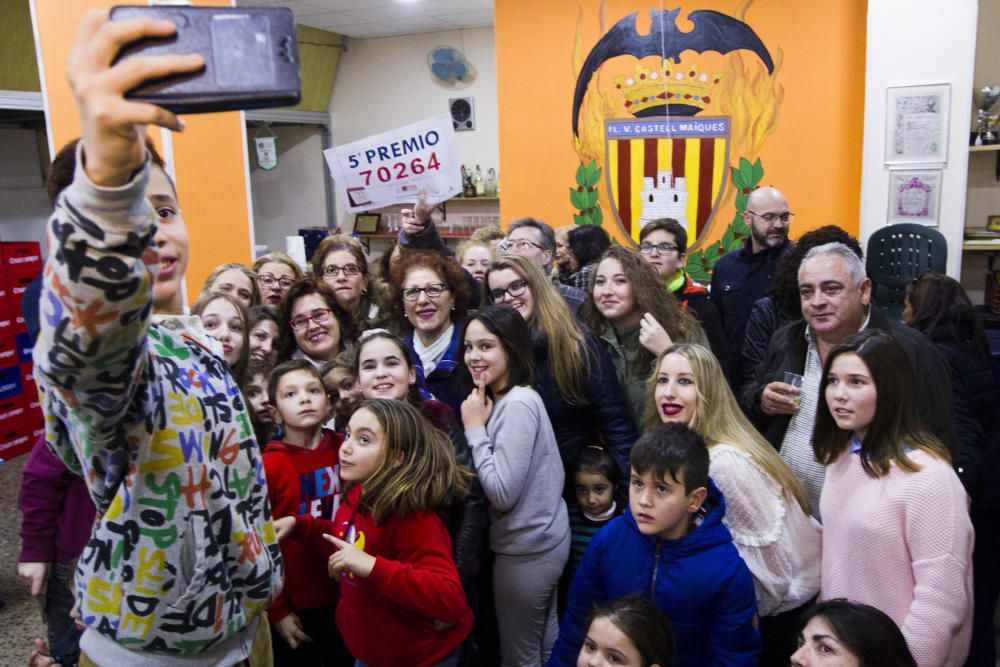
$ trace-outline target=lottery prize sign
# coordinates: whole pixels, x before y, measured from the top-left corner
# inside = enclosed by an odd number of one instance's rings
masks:
[[[456,155],[454,130],[450,114],[444,113],[422,121],[323,151],[324,155],[337,189],[348,212],[354,213],[392,205],[415,203],[420,189],[425,192],[427,202],[432,204],[447,200],[461,192],[460,166]]]

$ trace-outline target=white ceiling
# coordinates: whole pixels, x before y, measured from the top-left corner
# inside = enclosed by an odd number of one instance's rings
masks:
[[[412,0],[405,2],[398,0],[236,0],[239,6],[282,6],[292,9],[298,23],[358,38],[366,38],[417,33],[422,33],[493,25],[493,0]]]

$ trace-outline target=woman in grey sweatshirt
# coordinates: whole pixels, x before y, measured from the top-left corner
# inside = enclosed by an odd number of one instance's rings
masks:
[[[491,507],[490,546],[495,555],[493,579],[503,665],[544,665],[557,635],[556,586],[569,555],[570,533],[566,506],[562,496],[564,473],[554,433],[542,400],[532,386],[531,343],[527,325],[515,309],[492,305],[470,317],[463,332],[464,366],[476,386],[462,405],[462,416],[478,475]]]

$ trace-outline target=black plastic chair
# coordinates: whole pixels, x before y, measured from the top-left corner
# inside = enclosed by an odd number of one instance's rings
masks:
[[[873,284],[873,299],[888,316],[899,319],[902,313],[906,286],[914,279],[929,271],[944,273],[946,269],[947,253],[947,243],[945,237],[935,229],[919,224],[901,223],[885,227],[872,234],[867,245],[866,271]]]

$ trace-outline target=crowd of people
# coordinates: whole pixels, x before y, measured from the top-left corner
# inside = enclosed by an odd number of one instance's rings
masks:
[[[53,212],[34,355],[48,429],[25,467],[20,503],[24,518],[19,571],[44,602],[48,633],[27,659],[31,665],[554,665],[846,665],[993,666],[993,615],[998,597],[1000,434],[996,386],[982,323],[958,282],[930,273],[911,284],[901,323],[874,304],[858,241],[838,227],[819,227],[789,241],[790,206],[784,194],[770,186],[751,192],[743,215],[751,233],[743,248],[720,259],[708,289],[684,272],[687,230],[673,219],[646,224],[637,249],[614,244],[599,226],[558,230],[532,217],[477,232],[454,253],[436,233],[435,208],[421,199],[405,213],[401,233],[375,266],[355,238],[337,235],[322,240],[306,268],[278,252],[215,268],[188,311],[180,287],[191,252],[176,190],[141,125],[183,130],[182,121],[164,109],[125,101],[122,94],[149,75],[198,69],[201,57],[149,57],[141,68],[110,64],[120,43],[171,34],[172,25],[140,18],[111,24],[100,12],[87,14],[67,68],[81,118],[82,138],[59,152],[52,169]]]

